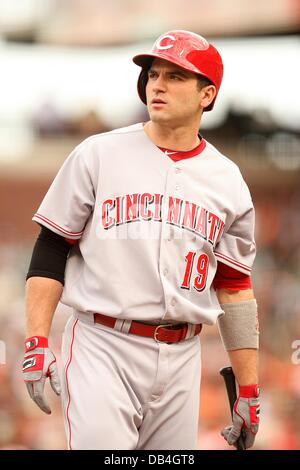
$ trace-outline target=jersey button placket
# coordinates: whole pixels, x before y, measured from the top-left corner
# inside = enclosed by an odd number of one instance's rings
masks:
[[[161,232],[160,253],[160,264],[161,280],[164,292],[165,302],[167,310],[171,310],[175,308],[175,303],[172,304],[173,296],[171,298],[167,288],[168,282],[168,279],[170,283],[172,277],[169,269],[170,257],[170,242],[173,237],[171,237],[171,229],[173,225],[167,224],[168,211],[169,197],[179,197],[177,193],[180,188],[179,185],[177,175],[174,174],[179,172],[177,167],[172,167],[168,172],[166,181],[164,199],[164,205],[162,213],[162,228]]]
[[[179,166],[175,166],[173,170],[174,178],[174,188],[175,192],[178,193],[179,190],[180,192],[181,187],[180,180],[180,174],[182,170],[181,169]],[[178,197],[178,194],[175,195]]]

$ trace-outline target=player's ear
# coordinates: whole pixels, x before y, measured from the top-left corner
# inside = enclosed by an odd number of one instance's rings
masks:
[[[212,84],[211,84],[201,88],[200,93],[200,103],[201,107],[205,108],[210,105],[215,98],[217,93],[216,87]]]

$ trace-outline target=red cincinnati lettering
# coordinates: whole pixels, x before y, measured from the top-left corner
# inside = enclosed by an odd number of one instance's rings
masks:
[[[122,196],[118,196],[115,198],[116,214],[115,223],[116,225],[120,225],[122,222],[122,205],[124,197]]]
[[[155,210],[153,220],[157,221],[161,221],[161,210],[163,195],[159,194],[155,193],[157,194],[154,194],[154,202]]]
[[[153,203],[154,199],[154,197],[149,193],[144,193],[141,195],[140,204],[140,215],[141,219],[147,220],[151,220],[152,216],[152,212],[151,211],[148,207],[148,203],[149,204]]]
[[[197,210],[197,205],[193,203],[190,203],[186,201],[185,204],[183,218],[182,223],[182,227],[185,228],[192,230],[194,229],[195,219],[196,214]]]
[[[131,195],[126,195],[126,201],[125,218],[124,223],[126,223],[137,219],[138,217],[138,205],[139,195],[140,194],[136,193]]]
[[[170,196],[169,197],[169,205],[168,210],[167,223],[168,223],[180,226],[179,225],[180,213],[183,201],[182,200],[178,198],[174,198]]]
[[[108,199],[104,201],[102,205],[102,224],[104,229],[108,229],[113,226],[115,222],[114,218],[110,217],[108,212],[114,208],[114,200],[112,199]]]
[[[213,244],[214,243],[214,239],[217,227],[217,222],[220,220],[218,216],[217,216],[211,212],[209,212],[208,217],[208,222],[210,222],[211,223],[209,236],[208,237],[208,241]]]
[[[199,235],[205,239],[206,239],[207,235],[207,219],[206,221],[207,210],[203,208],[198,208],[197,219],[195,229],[195,231],[200,234]]]

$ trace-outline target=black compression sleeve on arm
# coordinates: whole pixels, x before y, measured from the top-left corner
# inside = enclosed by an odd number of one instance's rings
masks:
[[[69,252],[72,246],[61,236],[44,227],[42,227],[39,235],[36,241],[33,251],[28,273],[27,272],[26,280],[34,276],[45,277],[54,279],[60,282],[64,285],[64,276],[66,263]]]

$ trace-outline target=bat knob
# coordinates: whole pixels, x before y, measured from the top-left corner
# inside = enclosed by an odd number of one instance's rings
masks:
[[[222,377],[223,375],[223,377],[227,375],[232,374],[232,368],[231,366],[228,366],[221,368],[219,372]]]

